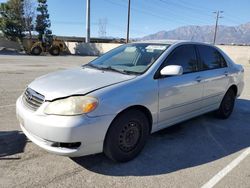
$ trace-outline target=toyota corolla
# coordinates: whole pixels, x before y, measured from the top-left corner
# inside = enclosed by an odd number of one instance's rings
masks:
[[[88,155],[103,152],[113,160],[121,162],[130,160],[137,156],[143,148],[148,138],[149,134],[196,116],[213,111],[220,118],[228,118],[233,111],[235,99],[240,95],[243,89],[243,67],[234,63],[224,52],[212,45],[200,43],[179,41],[172,42],[164,41],[151,41],[126,44],[112,50],[89,63],[80,67],[48,74],[32,81],[16,102],[16,112],[22,130],[29,139],[39,146],[52,153],[71,157]]]

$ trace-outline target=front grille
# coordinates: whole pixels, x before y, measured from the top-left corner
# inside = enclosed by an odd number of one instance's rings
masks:
[[[44,96],[29,88],[27,88],[23,95],[23,101],[25,106],[34,111],[35,111],[41,106],[44,101]]]

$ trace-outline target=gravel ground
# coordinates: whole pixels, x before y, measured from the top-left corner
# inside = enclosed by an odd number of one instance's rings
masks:
[[[18,123],[15,116],[15,102],[18,96],[20,96],[27,84],[37,77],[52,71],[74,67],[90,61],[94,57],[62,56],[58,57],[34,56],[18,56],[0,55],[0,175],[0,187],[113,187],[200,187],[210,180],[216,174],[240,155],[250,146],[250,87],[248,83],[250,82],[250,65],[245,65],[245,80],[246,86],[243,93],[236,103],[235,109],[231,117],[226,120],[218,120],[211,114],[204,115],[158,132],[152,135],[142,153],[134,160],[128,163],[118,164],[109,160],[102,154],[95,155],[77,158],[70,158],[53,155],[48,153],[42,149],[30,142],[20,130]],[[248,155],[245,159],[223,178],[215,187],[250,187],[250,156]]]

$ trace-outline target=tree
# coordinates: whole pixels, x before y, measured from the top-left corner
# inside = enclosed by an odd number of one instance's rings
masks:
[[[38,36],[41,41],[43,35],[46,34],[51,34],[51,30],[49,30],[51,23],[49,19],[49,15],[47,7],[48,7],[47,2],[47,0],[38,0],[38,4],[37,11],[38,13],[36,19],[36,30],[39,34]]]
[[[15,41],[17,41],[21,44],[22,41],[24,36],[25,36],[24,31],[25,33],[25,24],[23,14],[24,16],[23,5],[23,0],[9,0],[5,3],[1,3],[0,8],[0,15],[1,13],[0,22],[0,29],[5,37],[8,39]]]
[[[29,38],[32,38],[32,30],[33,32],[35,28],[35,24],[34,21],[35,23],[36,10],[34,0],[24,0],[23,3],[24,14],[25,24],[25,29],[29,34]]]

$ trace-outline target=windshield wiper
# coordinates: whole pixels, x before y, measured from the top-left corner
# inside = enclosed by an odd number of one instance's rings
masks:
[[[106,66],[108,67],[99,67],[103,70],[105,70],[112,71],[124,74],[125,74],[127,73],[122,70],[116,69],[111,66]]]
[[[117,72],[123,74],[134,74],[138,75],[141,74],[136,72],[125,70],[116,69],[111,66],[103,67],[96,66],[91,64],[85,64],[87,65],[83,65],[83,67],[86,66],[100,70]]]
[[[89,64],[82,65],[82,67],[87,67],[85,66],[90,67],[96,69],[102,70],[101,69],[101,68],[92,64],[89,63]]]
[[[107,66],[109,67],[99,67],[103,70],[107,70],[117,72],[119,73],[129,75],[127,74],[139,75],[140,73],[135,72],[127,70],[116,69],[111,66]]]
[[[141,73],[127,70],[123,70],[123,72],[127,74],[140,75]]]

